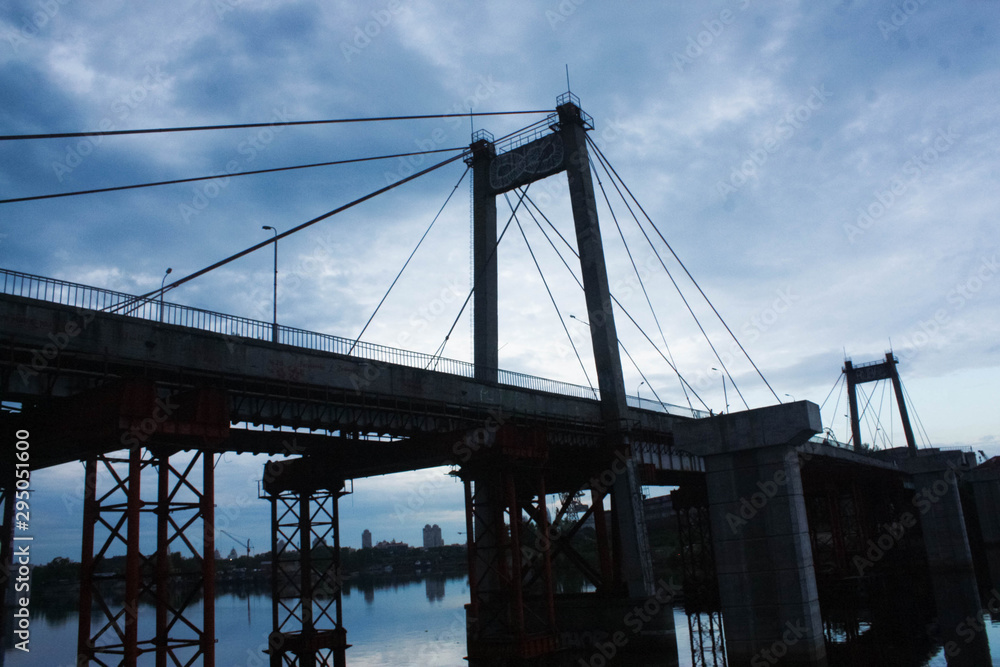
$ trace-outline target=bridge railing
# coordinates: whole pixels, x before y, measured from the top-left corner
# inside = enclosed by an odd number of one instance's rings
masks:
[[[155,298],[141,298],[134,295],[0,268],[0,293],[36,299],[72,307],[114,313],[151,321],[209,331],[226,337],[276,342],[291,346],[440,372],[470,378],[475,376],[475,368],[472,363],[366,342],[280,325],[173,303]],[[599,399],[599,391],[593,388],[501,369],[498,373],[498,381],[504,385],[580,398]],[[704,417],[707,413],[636,397],[627,397],[628,405],[685,416]]]

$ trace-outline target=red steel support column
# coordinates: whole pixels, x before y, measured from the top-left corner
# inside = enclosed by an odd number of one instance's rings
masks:
[[[554,585],[551,564],[552,542],[547,511],[545,482],[543,473],[539,473],[538,484],[539,510],[539,526],[545,548],[543,552],[543,571],[546,593],[546,606],[548,626],[552,629],[556,628],[555,618]]]
[[[81,569],[78,617],[78,667],[87,667],[92,656],[91,635],[91,617],[93,582],[93,566],[94,534],[97,515],[96,487],[97,481],[97,461],[92,457],[85,462],[85,483],[83,507],[83,524],[81,554]]]
[[[278,631],[279,625],[279,602],[281,587],[280,581],[281,570],[280,566],[281,558],[278,549],[279,537],[277,505],[279,501],[277,495],[270,497],[271,511],[271,544],[272,559],[271,563],[272,631],[269,635],[268,642],[269,667],[281,667],[283,661],[281,652],[279,648],[285,641]]]
[[[315,633],[313,610],[311,541],[312,536],[310,498],[311,494],[303,491],[300,495],[299,521],[300,553],[300,589],[302,632],[303,639],[307,645]],[[315,667],[315,651],[305,650],[299,656],[299,667]]]
[[[204,529],[203,558],[202,567],[204,596],[202,645],[203,663],[204,667],[215,667],[215,562],[214,553],[215,549],[214,492],[214,455],[207,451],[202,451],[203,479],[203,488],[201,496],[201,511]]]
[[[506,473],[505,478],[505,485],[506,503],[509,509],[510,549],[511,572],[510,583],[513,594],[512,610],[514,617],[514,624],[519,640],[523,640],[525,634],[524,619],[524,603],[522,586],[523,582],[521,560],[520,536],[521,528],[521,511],[517,498],[516,485],[513,473]]]
[[[141,560],[139,522],[142,504],[141,494],[142,448],[137,446],[132,448],[129,455],[127,489],[127,529],[125,579],[125,595],[123,603],[125,620],[124,629],[124,667],[137,667],[139,651],[138,642],[138,606],[141,583],[141,574],[140,570]]]
[[[592,488],[591,492],[594,509],[593,513],[598,551],[598,557],[602,582],[604,587],[610,586],[612,581],[614,566],[610,552],[606,516],[604,505],[605,494]]]
[[[169,525],[169,457],[161,454],[158,458],[157,472],[158,476],[158,487],[156,512],[157,522],[157,544],[155,593],[157,602],[156,609],[156,633],[154,643],[156,647],[156,667],[167,667],[168,649],[167,626],[167,606],[169,599],[168,583],[169,567],[168,529]]]
[[[469,611],[474,618],[477,613],[478,609],[476,561],[476,552],[474,534],[474,510],[471,478],[466,477],[463,479],[465,494],[466,523],[467,549],[469,584],[471,596]]]
[[[332,516],[334,539],[333,565],[337,595],[335,602],[336,616],[335,624],[338,631],[343,631],[343,617],[342,590],[343,578],[341,569],[340,552],[339,496],[335,495],[332,499]],[[346,667],[346,633],[345,631],[343,645],[334,649],[334,667]]]

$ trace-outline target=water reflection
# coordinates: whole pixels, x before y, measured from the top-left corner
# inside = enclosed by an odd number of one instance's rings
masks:
[[[1000,646],[1000,592],[989,590],[977,602],[986,613],[967,613],[952,625],[950,655],[946,631],[934,619],[939,616],[933,590],[918,579],[899,577],[895,582],[884,580],[865,589],[843,592],[823,608],[829,667],[926,667],[987,666],[994,663],[989,646]],[[465,577],[434,576],[359,577],[345,582],[344,615],[350,644],[347,663],[352,667],[373,667],[377,665],[465,665],[465,605],[470,595]],[[263,651],[270,628],[271,602],[267,586],[250,582],[220,582],[217,598],[217,666],[267,664]],[[3,667],[67,667],[74,666],[77,624],[75,591],[33,600],[31,654],[6,649]],[[719,611],[701,608],[686,614],[680,606],[673,611],[677,633],[676,658],[650,657],[637,661],[605,660],[606,665],[704,665],[722,667],[726,664]],[[140,624],[152,624],[155,608],[144,602],[140,609]],[[3,632],[9,648],[13,629],[9,619]],[[200,615],[201,605],[195,602],[191,616]],[[576,588],[576,582],[565,582],[566,588]]]

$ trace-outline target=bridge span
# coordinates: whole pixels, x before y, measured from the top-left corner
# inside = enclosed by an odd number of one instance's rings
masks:
[[[567,458],[597,448],[603,432],[597,389],[499,369],[497,382],[477,381],[470,363],[343,338],[209,311],[18,272],[0,271],[0,337],[3,346],[4,399],[21,403],[38,441],[36,466],[41,468],[129,447],[141,438],[144,445],[168,440],[173,447],[188,440],[194,448],[219,446],[220,451],[284,454],[289,450],[282,443],[294,432],[298,452],[336,457],[343,461],[345,479],[465,462],[484,443],[467,439],[479,429],[515,424],[544,430],[551,454],[565,449]],[[663,471],[701,472],[701,459],[673,448],[670,435],[676,421],[707,416],[700,411],[644,400],[644,408],[630,407],[626,418],[641,460]],[[141,420],[155,413],[163,417],[148,434],[141,431]],[[109,437],[117,427],[125,430],[117,440]],[[261,425],[286,431],[257,430]],[[77,419],[58,418],[70,411]]]

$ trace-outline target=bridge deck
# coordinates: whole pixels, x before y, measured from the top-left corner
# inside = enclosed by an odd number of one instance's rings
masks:
[[[314,430],[326,436],[406,438],[413,442],[445,442],[452,458],[465,451],[459,444],[470,430],[495,428],[508,422],[545,429],[551,446],[594,448],[603,434],[597,393],[589,388],[502,370],[497,385],[474,380],[472,364],[363,343],[351,348],[352,340],[278,326],[278,343],[272,341],[272,324],[166,303],[151,300],[6,270],[0,299],[0,343],[3,347],[3,399],[21,402],[41,418],[62,414],[71,397],[91,394],[110,382],[139,377],[155,383],[163,397],[207,386],[224,389],[230,423]],[[699,469],[693,458],[667,451],[673,420],[691,418],[692,410],[658,405],[646,400],[643,408],[657,405],[657,410],[630,408],[629,425],[646,450],[650,462]],[[225,446],[253,451],[280,451],[273,438],[247,431]],[[81,443],[52,444],[52,463],[81,457]]]

